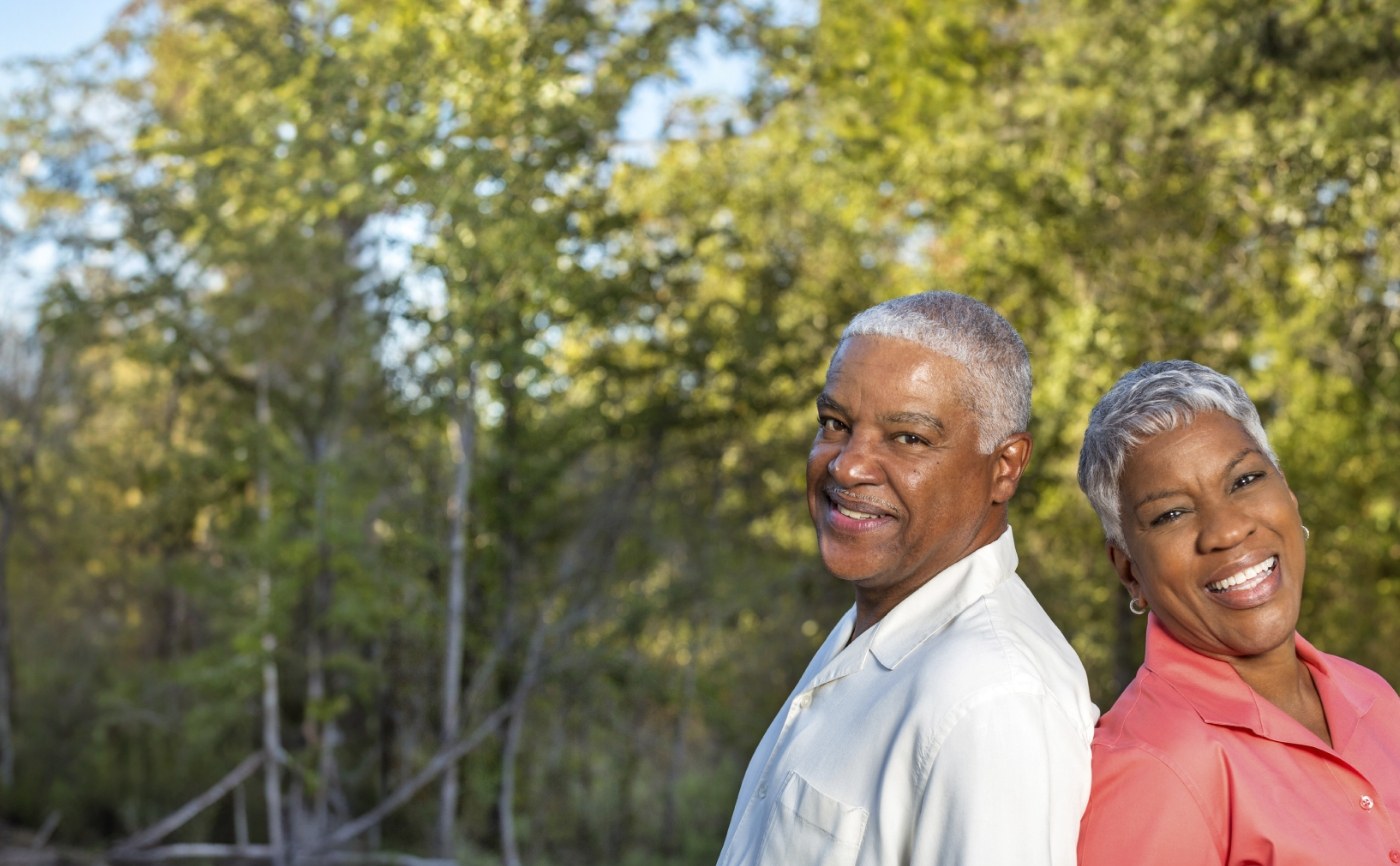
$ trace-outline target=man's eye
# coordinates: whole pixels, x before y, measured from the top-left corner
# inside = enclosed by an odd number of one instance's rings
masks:
[[[840,432],[846,429],[844,423],[835,418],[829,417],[819,417],[818,421],[820,429],[827,432]]]
[[[906,433],[897,435],[895,439],[902,444],[909,445],[913,445],[926,444],[926,440],[915,434]]]

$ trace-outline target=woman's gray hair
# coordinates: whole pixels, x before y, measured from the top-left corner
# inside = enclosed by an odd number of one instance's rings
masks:
[[[1135,447],[1153,437],[1192,422],[1197,413],[1215,411],[1234,419],[1276,467],[1280,464],[1269,443],[1254,403],[1235,380],[1206,366],[1185,359],[1146,363],[1121,377],[1092,410],[1079,457],[1078,482],[1099,517],[1109,543],[1124,550],[1121,526],[1119,484],[1126,460]]]
[[[1028,430],[1031,407],[1032,378],[1028,354],[1022,339],[1008,321],[984,303],[953,292],[932,291],[885,301],[860,313],[849,323],[842,335],[841,343],[855,336],[881,336],[909,340],[961,363],[967,373],[967,393],[961,395],[978,419],[979,451],[989,454],[1010,435]]]

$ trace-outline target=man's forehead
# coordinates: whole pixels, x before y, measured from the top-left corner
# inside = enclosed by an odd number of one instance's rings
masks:
[[[832,355],[827,368],[828,381],[836,369],[842,365],[847,356],[852,353],[864,354],[874,351],[896,358],[903,357],[910,366],[932,360],[942,363],[951,369],[956,368],[959,373],[967,373],[963,362],[949,354],[914,340],[896,336],[869,334],[860,334],[842,338]]]
[[[838,346],[829,363],[825,378],[825,392],[831,392],[841,378],[858,377],[877,377],[878,382],[894,382],[893,378],[920,368],[926,379],[934,372],[927,397],[934,398],[941,394],[952,392],[959,393],[965,389],[969,372],[960,360],[917,342],[897,337],[870,335],[859,335],[844,339]],[[873,363],[878,365],[878,369],[870,369]]]

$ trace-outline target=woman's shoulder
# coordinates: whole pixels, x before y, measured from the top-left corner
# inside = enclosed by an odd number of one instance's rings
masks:
[[[1096,728],[1093,744],[1096,763],[1140,759],[1145,754],[1170,767],[1186,769],[1196,764],[1211,765],[1218,750],[1218,732],[1204,722],[1195,707],[1168,682],[1144,667],[1100,720]]]
[[[1400,699],[1390,681],[1374,670],[1352,660],[1320,651],[1314,650],[1318,659],[1322,661],[1329,676],[1367,691],[1378,697],[1394,700]]]
[[[1334,694],[1338,694],[1361,713],[1378,712],[1377,718],[1384,718],[1393,723],[1400,723],[1400,697],[1391,683],[1379,673],[1363,665],[1345,658],[1313,650],[1309,660],[1316,678],[1319,667],[1331,684]]]
[[[1174,850],[1191,840],[1212,856],[1189,857],[1179,862],[1214,862],[1216,842],[1227,834],[1218,805],[1228,798],[1228,756],[1213,732],[1181,695],[1145,667],[1098,723],[1092,745],[1093,790],[1083,821],[1080,851],[1082,863],[1123,862],[1122,850],[1141,841],[1139,831],[1125,836],[1125,813],[1140,812],[1144,804],[1152,804],[1149,824],[1159,831],[1169,825]]]

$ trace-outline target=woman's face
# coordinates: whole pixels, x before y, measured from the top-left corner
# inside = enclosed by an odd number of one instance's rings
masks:
[[[1120,480],[1120,519],[1126,551],[1110,546],[1109,553],[1120,578],[1132,594],[1142,597],[1174,638],[1202,654],[1234,662],[1277,652],[1292,653],[1305,567],[1304,537],[1296,501],[1284,478],[1237,421],[1218,412],[1199,413],[1192,423],[1149,439],[1130,453]]]

